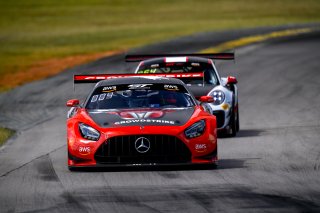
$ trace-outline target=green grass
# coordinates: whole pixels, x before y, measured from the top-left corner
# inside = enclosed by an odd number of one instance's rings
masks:
[[[52,0],[13,0],[13,1],[0,1],[0,75],[9,75],[19,72],[23,72],[33,66],[37,62],[53,58],[61,58],[74,55],[88,54],[113,50],[123,50],[179,36],[191,34],[196,32],[262,26],[279,25],[291,23],[314,22],[320,22],[320,0],[314,0],[181,0],[66,0],[62,1]],[[6,82],[2,83],[0,92]]]
[[[0,127],[0,148],[8,138],[14,134],[14,131],[4,128]]]

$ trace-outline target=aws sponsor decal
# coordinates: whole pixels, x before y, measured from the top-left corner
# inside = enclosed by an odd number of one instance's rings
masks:
[[[81,155],[87,155],[91,153],[91,148],[87,146],[79,146],[78,150]]]
[[[107,87],[103,87],[102,91],[105,92],[113,92],[117,90],[117,87],[115,86],[105,86]]]
[[[207,150],[207,145],[205,144],[195,144],[195,150],[198,152],[203,152]]]
[[[157,124],[165,124],[174,125],[175,123],[174,121],[166,120],[149,119],[130,119],[132,120],[127,120],[115,122],[114,124],[117,125],[127,124],[138,123],[148,123],[152,124],[150,123]]]
[[[167,90],[174,91],[178,91],[179,89],[177,85],[164,85],[164,89]]]

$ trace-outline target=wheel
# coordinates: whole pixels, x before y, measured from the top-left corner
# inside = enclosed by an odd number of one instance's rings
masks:
[[[236,117],[237,117],[235,113],[232,113],[229,123],[230,131],[232,132],[228,132],[230,137],[235,137],[237,132],[237,122]]]
[[[214,163],[210,165],[210,169],[218,169],[218,163]]]
[[[235,137],[237,132],[237,123],[238,123],[236,118],[235,113],[232,113],[228,124],[227,127],[218,131],[218,137],[223,137],[221,138],[228,137]]]
[[[237,109],[237,113],[236,126],[236,131],[239,132],[240,128],[239,116],[239,112]]]
[[[76,168],[71,166],[68,166],[68,170],[72,172],[72,171],[76,171]]]
[[[238,115],[239,117],[238,110],[234,108],[236,107],[234,106],[233,105],[232,112],[230,119],[229,124],[228,136],[231,137],[235,137],[237,133],[239,126],[238,127],[239,123]]]

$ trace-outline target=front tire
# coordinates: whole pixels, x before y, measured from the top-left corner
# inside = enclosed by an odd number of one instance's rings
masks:
[[[237,115],[236,126],[236,131],[239,132],[240,128],[239,115],[239,111],[237,111]]]
[[[230,120],[229,125],[230,130],[228,130],[232,132],[229,132],[229,136],[231,137],[235,137],[237,132],[237,117],[235,113],[232,113]]]
[[[76,170],[76,168],[71,166],[68,166],[68,170],[71,171],[71,172]]]

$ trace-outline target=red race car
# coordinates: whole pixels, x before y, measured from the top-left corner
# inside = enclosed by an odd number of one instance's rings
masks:
[[[70,170],[81,167],[99,167],[121,165],[127,166],[160,165],[207,164],[217,164],[217,140],[216,117],[208,113],[203,105],[214,100],[209,96],[202,96],[199,103],[190,93],[183,82],[178,79],[143,75],[143,76],[130,77],[122,75],[113,76],[105,75],[91,75],[89,76],[75,76],[75,83],[90,82],[98,82],[84,103],[80,104],[78,99],[69,100],[66,105],[71,108],[68,113],[67,126],[68,164]],[[110,78],[109,80],[100,80]]]

